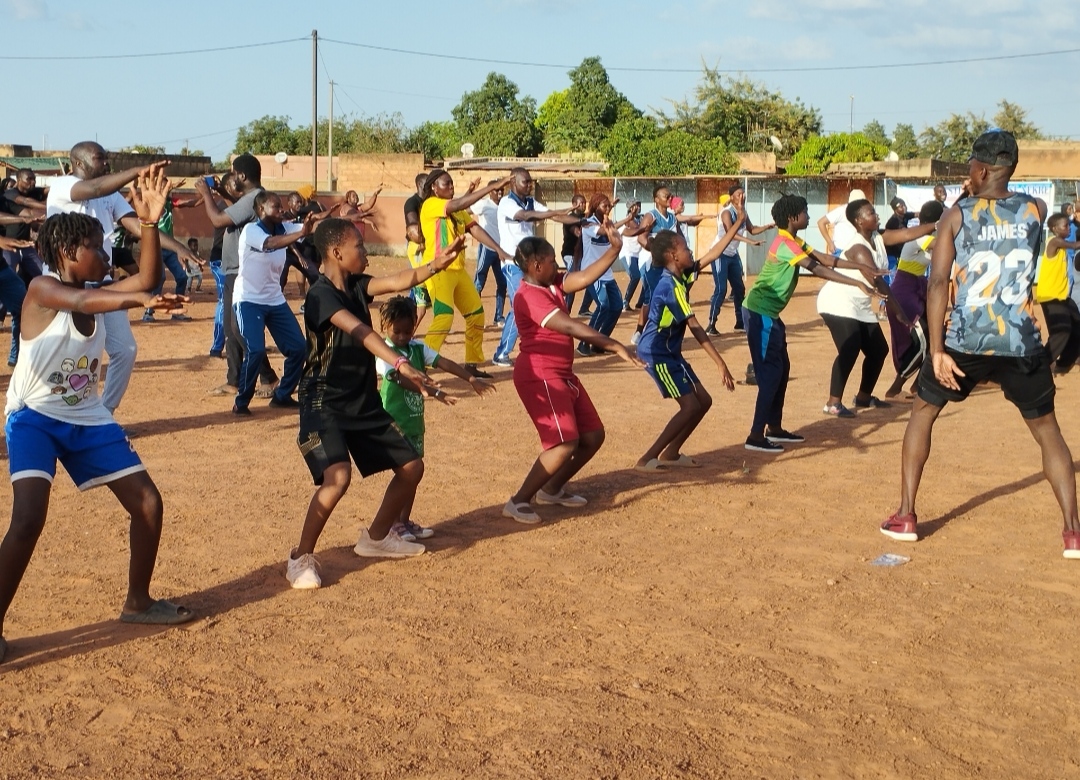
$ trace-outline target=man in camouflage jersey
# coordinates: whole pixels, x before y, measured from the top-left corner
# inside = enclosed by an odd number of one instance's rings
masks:
[[[979,383],[988,380],[999,383],[1006,398],[1019,410],[1042,451],[1043,470],[1058,500],[1064,519],[1064,558],[1080,559],[1080,520],[1077,513],[1075,474],[1072,456],[1061,434],[1054,410],[1055,389],[1050,358],[1042,343],[1034,312],[1032,287],[1042,244],[1042,229],[1048,209],[1041,200],[1007,189],[1019,156],[1015,139],[1008,131],[992,130],[976,139],[970,159],[971,195],[958,201],[939,221],[927,296],[930,360],[924,362],[919,378],[919,387],[903,442],[901,500],[899,509],[880,526],[881,533],[900,541],[918,540],[915,498],[929,453],[933,426],[945,403],[963,401]],[[947,312],[951,284],[955,302]]]

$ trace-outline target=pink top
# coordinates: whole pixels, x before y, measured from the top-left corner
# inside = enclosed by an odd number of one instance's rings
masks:
[[[568,312],[563,289],[563,274],[559,274],[550,287],[543,287],[523,281],[514,297],[513,309],[520,337],[520,353],[514,367],[514,380],[519,381],[545,380],[573,377],[574,343],[572,337],[544,327],[558,311]]]

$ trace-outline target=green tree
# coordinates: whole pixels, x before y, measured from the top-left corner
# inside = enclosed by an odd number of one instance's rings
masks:
[[[668,127],[681,129],[708,138],[721,138],[732,152],[744,152],[769,148],[771,136],[778,139],[787,153],[794,152],[807,138],[822,133],[822,118],[816,108],[806,106],[798,99],[791,101],[761,84],[745,77],[732,78],[706,66],[701,80],[695,91],[693,101],[677,101],[673,103],[674,115],[661,117]]]
[[[478,90],[464,94],[460,103],[451,111],[461,138],[474,144],[477,155],[492,156],[531,156],[536,154],[540,147],[540,131],[535,127],[536,113],[535,99],[528,97],[519,98],[517,85],[502,74],[491,72]]]
[[[429,121],[421,124],[412,131],[408,139],[408,151],[420,152],[429,160],[437,160],[459,156],[462,143],[457,123],[452,121],[433,122]]]
[[[998,111],[993,118],[994,126],[1010,132],[1019,140],[1038,140],[1044,137],[1040,129],[1027,119],[1027,111],[1020,106],[1003,99],[998,104]]]
[[[908,124],[898,123],[894,129],[893,138],[891,146],[891,150],[897,154],[902,160],[914,159],[918,157],[920,152],[918,138],[912,125]]]
[[[289,116],[276,116],[266,115],[259,119],[254,120],[238,130],[233,153],[272,154],[283,152],[293,155],[297,154],[310,153],[310,128],[306,137],[289,126]]]
[[[600,148],[602,142],[618,121],[641,117],[641,113],[623,94],[612,85],[599,57],[589,57],[569,72],[571,84],[563,93],[553,93],[545,102],[543,109],[543,146],[546,152],[594,151]]]
[[[739,162],[727,149],[722,140],[701,138],[679,129],[661,131],[653,120],[646,118],[635,118],[618,122],[601,143],[601,152],[609,165],[609,173],[616,176],[640,176],[725,175],[738,173]]]
[[[204,151],[200,149],[192,149],[184,145],[179,152],[179,156],[206,156]]]
[[[865,125],[861,132],[865,137],[874,143],[882,145],[889,146],[891,142],[887,134],[883,125],[875,119]]]
[[[991,127],[984,117],[969,112],[965,115],[954,114],[936,125],[925,127],[919,137],[920,155],[953,162],[964,162],[969,158],[972,145],[975,139]]]
[[[799,176],[819,175],[825,172],[831,163],[866,162],[883,159],[889,150],[885,144],[876,143],[861,133],[837,133],[826,136],[815,136],[805,141],[793,157],[786,170],[786,174]]]
[[[537,128],[546,139],[549,130],[558,117],[570,109],[569,102],[569,88],[552,92],[539,108],[535,122]]]

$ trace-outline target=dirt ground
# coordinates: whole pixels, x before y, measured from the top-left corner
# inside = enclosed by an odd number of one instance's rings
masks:
[[[908,412],[903,405],[840,421],[821,415],[834,348],[814,309],[817,280],[804,281],[787,315],[793,370],[785,422],[808,439],[778,458],[744,451],[755,391],[723,392],[713,367],[697,346],[687,353],[717,402],[685,450],[705,463],[701,470],[646,476],[629,468],[673,412],[646,375],[610,357],[578,360],[578,370],[608,427],[607,444],[574,486],[591,501],[584,511],[541,507],[545,523],[531,528],[499,516],[538,451],[538,440],[512,387],[509,369],[495,369],[498,395],[481,401],[447,376],[457,407],[429,404],[427,469],[413,517],[437,529],[425,556],[409,561],[369,561],[351,551],[388,483],[385,476],[355,482],[321,539],[322,590],[291,591],[283,573],[313,487],[295,443],[296,416],[255,403],[252,419],[233,420],[230,399],[205,395],[224,378],[224,362],[207,357],[214,307],[210,293],[198,295],[191,323],[134,324],[141,351],[131,387],[118,414],[166,499],[166,525],[153,591],[196,609],[202,618],[183,628],[160,630],[119,624],[127,567],[126,518],[106,488],[80,495],[62,472],[56,480],[49,522],[8,618],[9,659],[0,669],[0,777],[447,778],[1063,778],[1080,774],[1080,705],[1074,608],[1080,567],[1061,558],[1060,516],[1026,426],[995,388],[943,413],[919,502],[925,538],[914,546],[887,540],[875,527],[897,504],[900,445]],[[1080,376],[1061,381],[1058,406],[1066,438],[1080,448]],[[749,360],[745,340],[729,333],[714,341],[739,377]],[[879,568],[869,562],[887,551],[912,557],[903,567]],[[711,282],[707,276],[693,292],[703,316]],[[461,361],[464,344],[459,330],[443,351]],[[627,341],[634,325],[625,315],[614,335]],[[381,257],[372,265],[376,274],[400,263]],[[491,329],[485,344],[489,357],[499,334]]]

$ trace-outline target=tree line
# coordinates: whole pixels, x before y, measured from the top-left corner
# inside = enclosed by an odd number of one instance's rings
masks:
[[[551,93],[540,106],[505,75],[492,71],[477,89],[464,93],[448,119],[409,127],[398,113],[334,118],[334,153],[421,153],[428,159],[459,157],[462,144],[472,143],[475,156],[531,157],[542,153],[569,154],[606,161],[613,176],[665,176],[699,174],[730,175],[739,172],[738,152],[776,151],[778,159],[789,160],[788,174],[809,175],[823,172],[831,162],[862,162],[883,159],[891,150],[901,159],[926,157],[965,162],[974,139],[991,125],[1012,131],[1020,140],[1044,137],[1019,105],[1002,100],[991,122],[976,114],[956,114],[917,133],[912,124],[898,123],[890,135],[881,123],[872,120],[860,132],[823,135],[821,111],[744,76],[731,76],[704,66],[701,79],[690,98],[671,102],[669,110],[640,110],[612,84],[599,57],[589,57],[569,72],[569,86]],[[263,116],[238,130],[233,152],[310,154],[311,126],[293,126],[288,116]],[[322,119],[318,128],[318,154],[328,154],[328,120]]]

